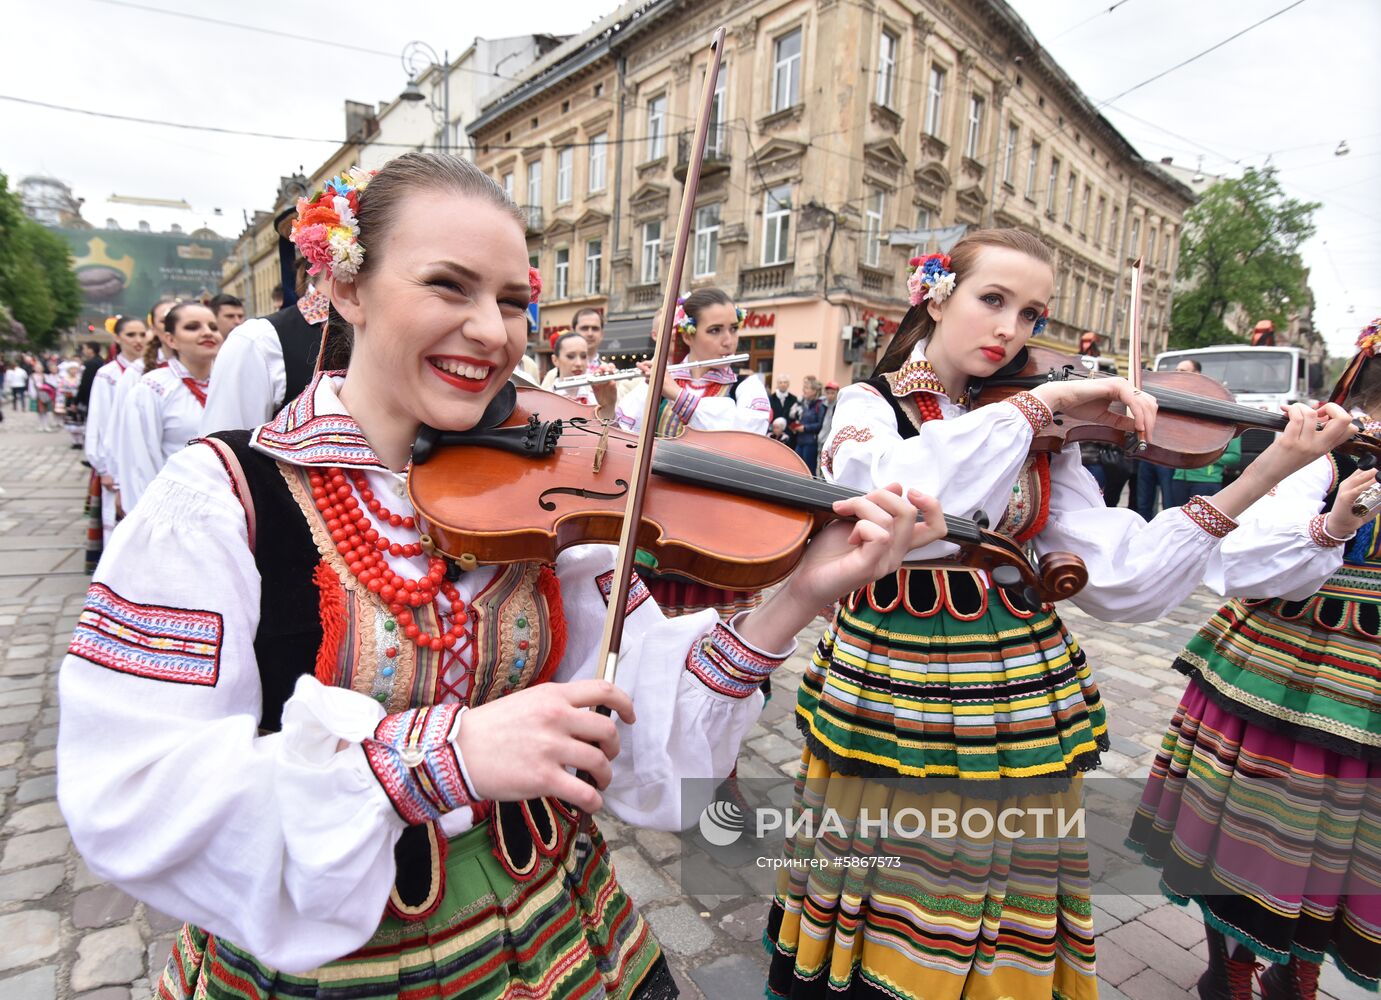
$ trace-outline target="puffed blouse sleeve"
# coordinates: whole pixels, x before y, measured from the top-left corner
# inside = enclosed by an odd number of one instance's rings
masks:
[[[633,725],[619,724],[621,751],[613,763],[613,779],[604,793],[606,807],[620,819],[641,826],[680,831],[695,822],[712,799],[714,788],[733,768],[742,741],[759,716],[764,702],[758,686],[795,648],[767,652],[750,645],[736,633],[733,623],[721,624],[713,609],[666,619],[640,580],[631,589],[616,683],[631,696],[637,718]],[[561,555],[556,566],[567,620],[568,645],[555,679],[566,681],[594,676],[613,569],[613,547],[592,545],[572,548]]]
[[[1240,527],[1229,535],[1208,566],[1204,582],[1220,594],[1230,597],[1271,597],[1299,601],[1309,597],[1341,567],[1344,545],[1324,530],[1323,502],[1336,482],[1336,467],[1326,455],[1281,481],[1268,495],[1253,505],[1239,518]]]
[[[436,817],[458,802],[422,802],[388,739],[390,715],[368,697],[303,677],[284,709],[282,732],[260,735],[261,686],[253,645],[260,609],[260,579],[248,546],[245,516],[216,453],[204,443],[177,453],[117,530],[99,565],[59,677],[58,799],[76,845],[93,872],[155,908],[234,941],[274,967],[300,972],[349,953],[374,934],[394,879],[393,845],[408,821]],[[449,729],[451,717],[439,717],[418,727],[443,798],[458,761],[437,758],[433,728]],[[443,826],[452,834],[470,824],[469,807],[461,806]]]
[[[1080,557],[1088,568],[1088,584],[1071,602],[1099,620],[1122,622],[1147,622],[1163,616],[1189,596],[1202,579],[1209,562],[1236,523],[1199,496],[1184,506],[1165,509],[1149,522],[1129,508],[1107,507],[1095,480],[1082,465],[1079,449],[1072,445],[1051,458],[1049,514],[1046,525],[1033,541],[1038,554],[1057,551],[1070,552]]]
[[[756,375],[751,375],[738,383],[734,395],[711,396],[688,398],[684,401],[689,407],[689,426],[695,429],[712,431],[735,430],[765,435],[770,423],[771,411],[767,393],[761,379]],[[690,397],[692,393],[686,392],[682,397]],[[682,401],[678,400],[677,407],[683,406]]]
[[[163,464],[163,422],[162,397],[142,377],[131,388],[121,408],[117,412],[118,429],[113,445],[123,508],[128,512],[132,510],[153,481]]]
[[[947,514],[968,517],[982,511],[993,525],[999,523],[1010,499],[1012,486],[1026,458],[1034,434],[1052,418],[1044,404],[1027,393],[950,418],[925,421],[915,436],[903,440],[892,407],[873,386],[861,383],[847,387],[839,395],[833,420],[821,457],[821,472],[826,480],[864,492],[896,483],[936,497]],[[937,558],[952,554],[956,548],[950,543],[938,542],[909,554],[912,559]]]
[[[615,419],[618,426],[625,430],[636,432],[641,426],[648,388],[647,379],[635,380],[632,388],[625,394],[619,396],[616,402]]]

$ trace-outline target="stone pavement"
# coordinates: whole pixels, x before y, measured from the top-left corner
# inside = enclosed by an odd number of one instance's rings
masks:
[[[73,849],[55,800],[56,676],[88,583],[82,567],[86,471],[64,433],[38,434],[33,415],[6,413],[0,438],[0,1000],[144,1000],[163,967],[177,923],[94,878]],[[601,818],[619,876],[661,939],[684,995],[691,1000],[756,1000],[761,997],[766,961],[760,942],[768,902],[763,896],[683,896],[677,875],[683,842],[672,834],[627,828],[606,815]],[[1211,595],[1201,592],[1165,620],[1149,625],[1107,626],[1067,607],[1067,621],[1093,662],[1111,718],[1113,749],[1104,756],[1104,771],[1139,787],[1184,682],[1168,665],[1181,644],[1216,607]],[[1157,894],[1100,892],[1095,898],[1101,1000],[1184,998],[1206,963],[1202,925],[1187,912],[1167,903]],[[790,710],[813,635],[802,638],[801,651],[774,679],[775,695],[749,739],[739,767],[743,778],[792,776],[800,747]],[[1324,969],[1322,997],[1335,1000],[1360,996],[1331,965]]]

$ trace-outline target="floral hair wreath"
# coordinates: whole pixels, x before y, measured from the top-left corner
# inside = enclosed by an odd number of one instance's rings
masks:
[[[529,266],[528,272],[528,276],[530,295],[530,303],[536,303],[539,301],[541,293],[543,287],[540,273],[536,267]]]
[[[914,307],[926,301],[941,303],[954,291],[957,280],[950,257],[942,253],[934,253],[921,257],[914,257],[909,260],[907,286],[910,305]],[[1048,324],[1049,310],[1047,306],[1033,325],[1032,336],[1038,336],[1042,334]]]
[[[298,198],[297,218],[293,221],[290,238],[310,264],[308,274],[317,275],[324,269],[330,277],[353,282],[363,262],[364,249],[359,242],[359,198],[377,171],[364,171],[356,165],[348,170],[335,176],[311,199]]]
[[[696,327],[695,319],[685,311],[684,306],[687,296],[682,296],[677,299],[677,304],[673,319],[673,328],[675,332],[686,335],[694,334]],[[735,306],[736,323],[741,326],[746,318],[746,311],[741,307]]]
[[[1358,349],[1369,357],[1375,357],[1379,348],[1381,348],[1381,316],[1370,322],[1362,331],[1357,340],[1356,345]]]

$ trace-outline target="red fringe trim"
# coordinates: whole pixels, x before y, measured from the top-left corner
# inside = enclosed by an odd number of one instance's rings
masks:
[[[335,687],[339,679],[339,653],[346,634],[348,623],[345,602],[345,592],[336,574],[323,560],[315,569],[313,579],[319,589],[319,618],[322,629],[322,642],[318,651],[315,668],[315,676],[321,683]]]
[[[1040,499],[1038,511],[1027,528],[1016,536],[1014,540],[1021,545],[1029,541],[1044,528],[1048,520],[1051,484],[1050,479],[1050,458],[1048,454],[1042,453],[1036,457],[1035,468],[1038,480],[1038,490]]]
[[[540,569],[537,581],[537,588],[546,604],[550,631],[550,650],[534,683],[542,683],[551,679],[563,657],[567,642],[567,625],[559,581],[552,567],[544,565]]]

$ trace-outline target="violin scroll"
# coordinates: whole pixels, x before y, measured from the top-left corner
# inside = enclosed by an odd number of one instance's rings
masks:
[[[1042,595],[1046,601],[1055,602],[1071,598],[1082,590],[1088,582],[1088,570],[1082,559],[1073,553],[1056,551],[1046,553],[1040,557],[1038,568]]]

